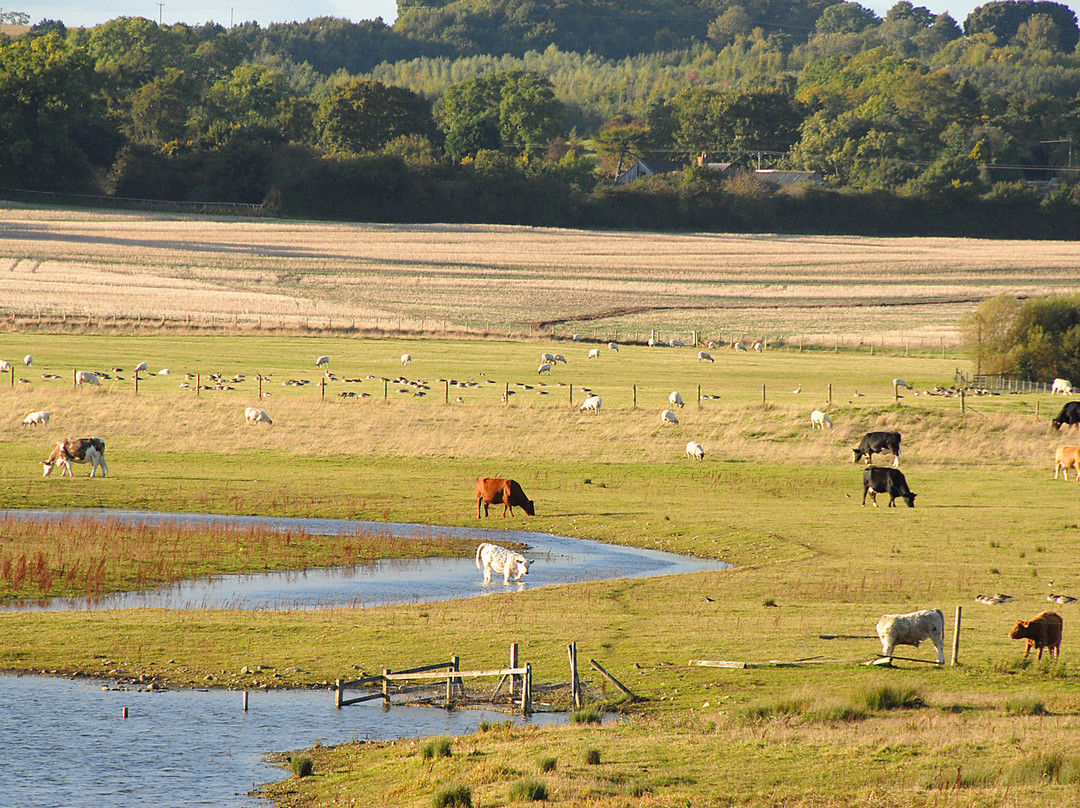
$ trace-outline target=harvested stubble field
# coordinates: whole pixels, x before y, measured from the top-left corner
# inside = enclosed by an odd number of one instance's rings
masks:
[[[866,342],[931,346],[955,344],[958,317],[985,296],[1002,293],[1024,296],[1080,289],[1080,254],[1070,242],[913,238],[907,239],[570,231],[525,227],[428,225],[399,226],[311,223],[67,210],[5,204],[0,209],[0,271],[5,291],[0,310],[21,331],[36,327],[95,330],[132,327],[224,328],[271,331],[321,330],[384,333],[583,335],[605,340],[617,334],[643,342],[655,328],[665,340],[695,330],[709,338]]]

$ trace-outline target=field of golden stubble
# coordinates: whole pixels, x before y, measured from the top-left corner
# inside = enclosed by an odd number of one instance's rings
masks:
[[[955,343],[957,319],[983,297],[1003,293],[1021,296],[1080,290],[1080,253],[1075,242],[581,231],[506,226],[345,224],[63,209],[1,204],[0,209],[0,273],[5,291],[0,316],[189,317],[195,323],[223,316],[249,328],[334,321],[363,328],[430,330],[466,324],[479,331],[526,330],[552,325],[560,336],[576,332],[607,339],[614,329],[629,337],[657,329],[673,337],[694,328],[709,336],[828,339],[851,336],[929,344]]]

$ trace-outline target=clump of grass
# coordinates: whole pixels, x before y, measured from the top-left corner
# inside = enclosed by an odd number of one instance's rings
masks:
[[[851,722],[863,720],[867,717],[867,713],[862,709],[852,704],[834,704],[809,710],[806,714],[808,720],[816,722]]]
[[[776,607],[777,605],[775,599],[771,597],[764,598],[763,605],[765,607]]]
[[[312,758],[308,756],[292,756],[290,759],[290,767],[295,777],[300,778],[311,776],[314,770],[314,764]]]
[[[538,767],[540,771],[546,773],[554,771],[556,769],[557,759],[549,756],[541,758],[538,762]]]
[[[805,699],[797,698],[783,699],[773,703],[750,706],[739,711],[738,718],[747,721],[766,721],[779,718],[793,717],[807,713],[810,707],[809,703]]]
[[[509,793],[510,802],[541,801],[546,801],[548,798],[548,794],[545,784],[539,781],[528,779],[524,779],[517,782],[512,785]]]
[[[1069,756],[1057,751],[1041,751],[1016,761],[1010,766],[1006,774],[1008,782],[1015,785],[1050,783],[1068,785],[1080,782],[1080,759],[1074,756]]]
[[[586,765],[594,766],[600,764],[601,758],[599,750],[595,749],[589,749],[585,754],[584,760]]]
[[[572,716],[572,722],[582,724],[598,724],[602,722],[603,714],[603,708],[597,704],[589,704],[573,711]]]
[[[421,749],[421,757],[426,760],[441,757],[450,757],[452,754],[450,738],[443,736],[439,736],[428,741]]]
[[[434,808],[472,808],[473,805],[471,788],[466,785],[454,785],[436,792],[433,798],[433,804]]]
[[[925,706],[925,701],[916,689],[908,687],[896,687],[889,685],[882,685],[868,690],[862,694],[861,700],[866,709],[870,711],[878,711],[900,709],[918,709]]]
[[[1042,700],[1028,696],[1019,696],[1008,699],[1005,704],[1005,710],[1008,715],[1015,715],[1040,716],[1050,714]]]

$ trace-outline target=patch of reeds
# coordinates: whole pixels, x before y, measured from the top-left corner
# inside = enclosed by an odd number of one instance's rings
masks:
[[[444,736],[440,736],[430,740],[421,747],[421,757],[426,760],[442,757],[448,757],[452,756],[451,738]]]
[[[539,759],[538,763],[538,767],[541,772],[548,773],[554,771],[557,765],[557,760],[555,757],[547,756]]]
[[[548,797],[548,793],[546,785],[542,782],[531,779],[524,779],[516,782],[510,787],[509,798],[511,802],[547,801]]]
[[[1027,716],[1039,716],[1048,715],[1049,711],[1042,700],[1031,696],[1017,696],[1008,699],[1005,704],[1005,712],[1010,715]]]
[[[918,709],[927,705],[921,694],[915,688],[890,685],[879,685],[866,690],[858,696],[858,701],[867,710],[872,712],[902,709]]]
[[[599,749],[592,748],[587,750],[584,756],[585,765],[594,766],[601,764],[601,755]]]
[[[571,715],[572,722],[580,724],[598,724],[602,723],[604,712],[603,706],[597,703],[590,703],[574,710]]]
[[[314,763],[311,757],[304,755],[295,755],[290,758],[290,767],[295,777],[300,778],[311,776],[314,771]]]
[[[433,808],[472,808],[473,805],[471,788],[467,785],[459,784],[442,789],[436,792],[433,797]]]

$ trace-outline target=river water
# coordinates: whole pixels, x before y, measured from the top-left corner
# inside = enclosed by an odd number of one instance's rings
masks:
[[[0,808],[129,808],[151,806],[242,808],[267,804],[247,794],[255,785],[282,778],[281,770],[265,762],[265,754],[353,740],[380,740],[473,733],[481,720],[504,721],[509,716],[494,712],[395,706],[384,712],[378,700],[335,710],[331,692],[299,690],[250,693],[248,713],[243,713],[241,692],[188,690],[157,692],[102,690],[109,682],[0,674]],[[530,546],[524,555],[535,560],[523,582],[505,585],[500,578],[485,584],[472,559],[386,561],[338,569],[214,577],[143,592],[118,594],[95,601],[77,598],[5,605],[2,610],[156,608],[226,608],[276,610],[361,607],[462,598],[591,580],[662,575],[730,568],[730,564],[552,535],[527,532],[317,519],[298,519],[106,510],[102,511],[0,511],[4,515],[43,520],[75,516],[157,524],[172,521],[306,531],[312,534],[343,535],[361,529],[401,536],[451,536],[498,543],[523,542]],[[535,724],[566,720],[566,715],[537,714],[528,719]]]

